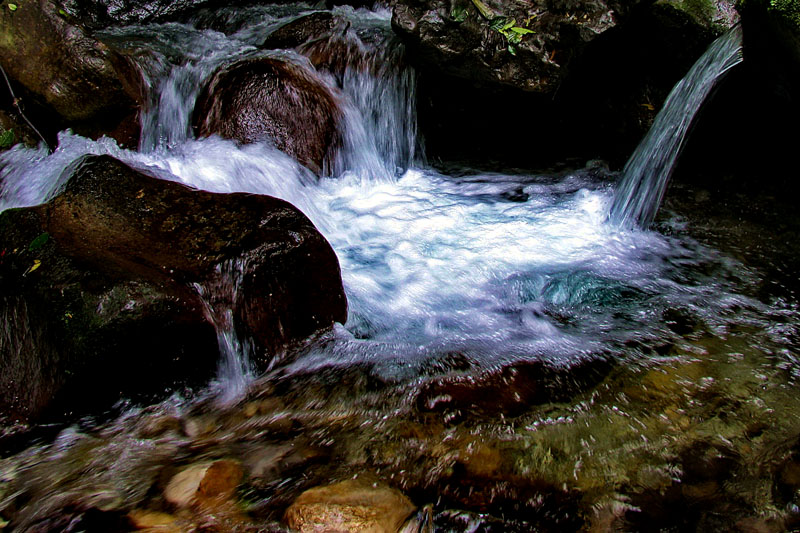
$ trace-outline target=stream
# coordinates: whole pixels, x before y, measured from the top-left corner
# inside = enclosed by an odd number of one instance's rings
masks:
[[[262,50],[257,46],[280,25],[309,10],[301,5],[206,11],[190,22],[111,29],[103,38],[136,60],[149,88],[139,150],[124,150],[107,138],[94,141],[62,131],[56,152],[16,147],[0,155],[0,209],[40,204],[58,192],[66,167],[85,154],[107,154],[152,175],[213,192],[251,192],[286,199],[305,213],[336,250],[349,306],[348,320],[288,353],[275,353],[268,369],[258,376],[248,361],[248,341],[223,328],[231,313],[209,304],[208,313],[219,331],[220,373],[206,389],[179,393],[151,406],[120,401],[111,420],[87,419],[0,461],[0,531],[129,531],[125,517],[137,509],[174,514],[177,531],[280,531],[283,510],[305,489],[358,475],[377,478],[403,491],[419,507],[432,504],[435,531],[628,530],[721,530],[739,524],[800,524],[800,398],[797,394],[798,302],[790,287],[778,296],[763,293],[769,258],[758,264],[693,230],[678,199],[669,204],[650,230],[609,221],[619,176],[598,160],[568,171],[485,172],[465,167],[443,171],[423,160],[424,142],[417,134],[414,71],[402,61],[402,47],[391,35],[390,10],[335,9],[349,24],[341,37],[370,68],[346,67],[343,73],[314,70],[302,50]],[[244,57],[277,56],[311,71],[340,95],[343,110],[342,147],[321,179],[266,142],[243,145],[217,137],[194,139],[190,117],[202,83],[220,66]],[[246,472],[235,507],[210,518],[195,511],[176,511],[160,496],[165,483],[183,466],[222,458],[236,460]],[[236,265],[220,265],[228,275],[226,287],[195,287],[200,295],[236,290]]]

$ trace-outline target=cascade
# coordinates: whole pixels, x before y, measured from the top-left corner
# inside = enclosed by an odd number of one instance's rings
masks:
[[[708,524],[735,527],[797,523],[796,506],[782,496],[769,502],[764,493],[796,465],[798,350],[800,316],[794,296],[768,304],[753,296],[764,288],[758,270],[697,242],[685,232],[618,231],[651,221],[691,119],[717,79],[740,60],[740,28],[716,42],[669,98],[653,129],[629,163],[615,198],[604,169],[595,166],[558,173],[499,173],[463,168],[447,173],[425,165],[417,132],[414,73],[391,35],[389,10],[334,9],[346,22],[333,37],[281,52],[257,48],[268,34],[310,8],[290,6],[223,8],[189,22],[117,28],[105,36],[135,58],[142,71],[147,91],[140,148],[126,151],[107,138],[95,141],[62,131],[55,153],[18,146],[0,154],[0,210],[46,202],[63,186],[75,161],[87,154],[106,154],[160,178],[215,192],[244,192],[276,196],[300,208],[326,238],[337,255],[348,302],[348,320],[286,349],[265,374],[257,377],[251,358],[258,346],[236,331],[246,263],[234,259],[219,264],[210,278],[193,286],[217,335],[219,370],[209,386],[142,407],[121,401],[124,412],[113,420],[81,423],[19,454],[0,458],[0,531],[125,530],[152,522],[152,529],[284,531],[287,525],[275,522],[304,491],[343,480],[376,478],[409,495],[428,515],[423,525],[410,520],[402,530],[574,530],[608,523],[623,528],[654,505],[660,518],[687,504]],[[320,178],[266,141],[244,145],[218,137],[192,138],[191,115],[201,85],[219,66],[259,54],[275,54],[306,69],[333,90],[341,107],[340,144]],[[694,488],[697,453],[725,467],[707,480],[717,492],[684,490],[681,500],[658,498],[672,487]],[[191,484],[191,503],[179,506],[166,495]],[[30,332],[10,319],[0,335],[22,339]],[[666,527],[685,530],[683,521]]]
[[[700,57],[687,74],[673,89],[668,96],[663,107],[658,113],[650,130],[625,165],[620,182],[615,194],[609,217],[614,224],[623,227],[647,227],[653,220],[662,200],[670,177],[694,117],[716,83],[731,69],[742,62],[742,28],[737,25],[713,42],[704,54]]]
[[[234,320],[234,311],[245,266],[241,260],[228,260],[217,266],[215,276],[203,283],[194,285],[204,305],[206,317],[215,327],[220,355],[216,383],[218,389],[218,402],[222,405],[228,405],[241,397],[254,376],[250,357],[251,347],[249,341],[240,338],[236,331]]]
[[[256,47],[276,28],[297,16],[268,12],[251,24],[227,34],[186,24],[163,24],[115,29],[108,37],[138,60],[147,82],[149,103],[143,122],[143,143],[139,150],[123,150],[107,139],[94,142],[64,131],[55,154],[17,148],[0,155],[0,209],[43,202],[57,192],[71,162],[85,154],[108,154],[151,174],[213,192],[245,192],[271,195],[288,201],[305,213],[337,252],[349,305],[348,321],[334,332],[335,340],[292,361],[294,370],[369,361],[388,373],[412,377],[433,359],[456,353],[478,367],[489,368],[514,360],[543,358],[559,364],[601,353],[635,338],[649,339],[673,335],[654,317],[664,308],[679,307],[713,325],[724,309],[742,303],[723,286],[708,292],[705,282],[686,282],[685,265],[712,262],[700,270],[722,268],[713,252],[694,253],[695,246],[644,231],[621,235],[606,220],[612,194],[591,169],[562,175],[508,175],[464,169],[458,176],[445,175],[423,164],[416,130],[415,75],[391,35],[389,10],[368,11],[339,8],[333,12],[347,21],[330,40],[312,41],[296,50],[270,51]],[[199,84],[222,64],[255,54],[276,54],[308,70],[337,93],[342,112],[340,148],[328,165],[331,176],[319,178],[267,142],[244,145],[217,137],[193,139],[189,122]],[[234,338],[230,317],[234,296],[220,298],[215,287],[197,287],[209,303],[209,318],[218,328],[221,355],[219,383],[229,383],[232,397],[247,386],[246,346]],[[236,277],[236,267],[223,265],[219,275]]]

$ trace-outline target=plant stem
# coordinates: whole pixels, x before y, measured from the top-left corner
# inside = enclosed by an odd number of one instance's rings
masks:
[[[12,98],[12,102],[17,111],[20,116],[34,132],[38,135],[41,140],[47,147],[49,152],[52,153],[53,149],[44,137],[23,112],[18,99],[15,94],[9,79],[2,65],[0,65],[0,71],[5,81],[7,87]]]

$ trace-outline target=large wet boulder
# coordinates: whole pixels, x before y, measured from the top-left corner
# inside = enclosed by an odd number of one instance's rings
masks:
[[[221,8],[244,8],[252,5],[275,4],[295,4],[294,0],[240,0],[233,2],[218,0],[60,0],[60,6],[68,16],[80,21],[84,25],[92,29],[99,29],[116,26],[177,21],[185,20],[194,16],[200,11]]]
[[[215,134],[244,143],[268,141],[316,173],[321,173],[328,153],[336,146],[337,122],[340,114],[335,97],[330,89],[304,67],[273,57],[242,60],[219,70],[210,78],[198,99],[194,114],[195,130],[200,137]]]
[[[80,404],[102,406],[124,394],[161,392],[176,383],[203,382],[211,376],[219,358],[215,330],[210,322],[225,314],[220,306],[231,307],[235,329],[241,337],[253,339],[257,359],[263,363],[285,346],[346,318],[346,305],[337,258],[328,243],[303,214],[283,200],[251,194],[213,194],[147,176],[107,156],[86,158],[76,167],[63,192],[44,205],[8,210],[0,214],[0,359],[0,409],[6,422],[40,417],[46,410],[65,409]],[[224,277],[223,263],[237,266],[232,276],[240,278],[238,291]]]
[[[412,53],[426,69],[435,69],[445,74],[482,83],[507,85],[527,91],[552,92],[557,87],[565,67],[586,44],[615,25],[619,14],[613,5],[598,0],[580,0],[569,2],[550,2],[524,1],[511,4],[497,0],[487,0],[483,2],[433,0],[421,2],[402,2],[395,7],[392,20],[394,28],[403,38]]]
[[[705,2],[584,0],[521,1],[512,3],[495,1],[400,0],[394,8],[392,24],[407,47],[409,59],[420,70],[420,122],[431,158],[501,159],[507,164],[541,166],[572,157],[610,159],[615,165],[626,158],[648,129],[666,96],[709,44],[738,18],[731,0]]]
[[[110,26],[137,24],[161,21],[174,20],[191,11],[212,3],[208,0],[179,0],[175,1],[145,0],[64,0],[61,4],[65,13],[91,28],[102,28]]]
[[[486,85],[503,85],[526,91],[552,94],[568,74],[574,60],[582,55],[587,46],[631,18],[638,6],[638,0],[623,2],[612,0],[527,0],[511,3],[498,0],[422,0],[398,2],[393,11],[393,26],[423,68]],[[658,10],[681,12],[691,19],[686,23],[706,27],[716,25],[729,26],[735,18],[733,4],[727,1],[687,2],[662,0],[652,5]]]
[[[0,64],[15,85],[38,128],[47,136],[68,126],[79,133],[94,137],[104,134],[112,135],[124,143],[135,145],[138,133],[136,114],[140,100],[140,79],[137,71],[127,60],[84,31],[50,0],[33,0],[14,3],[15,9],[10,9],[10,4],[0,9]]]

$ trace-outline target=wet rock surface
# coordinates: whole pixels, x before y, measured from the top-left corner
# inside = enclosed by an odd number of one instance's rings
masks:
[[[524,91],[553,94],[572,70],[574,63],[596,42],[612,38],[625,25],[647,26],[657,40],[660,27],[645,19],[640,19],[642,13],[653,12],[667,26],[670,18],[683,27],[686,36],[700,32],[718,33],[739,19],[731,2],[683,3],[665,0],[650,6],[636,2],[595,1],[575,2],[538,2],[528,0],[512,4],[491,0],[484,2],[448,2],[435,0],[416,2],[399,2],[394,6],[392,26],[402,38],[416,62],[423,70],[436,71],[449,76],[465,79],[476,85],[507,86]],[[681,50],[689,43],[680,43]]]
[[[329,12],[316,12],[302,16],[282,26],[270,34],[260,47],[267,49],[279,49],[294,48],[312,39],[317,39],[322,37],[333,29],[340,21],[336,16]]]
[[[31,118],[46,136],[68,127],[87,136],[96,137],[105,134],[115,137],[122,143],[135,146],[138,138],[137,109],[142,99],[139,76],[133,65],[82,29],[80,25],[60,12],[56,3],[46,0],[20,2],[14,10],[5,8],[0,13],[0,63],[17,88]],[[7,89],[3,87],[3,99],[7,98]]]
[[[287,510],[284,519],[289,528],[303,532],[323,531],[368,531],[378,533],[396,533],[415,509],[414,505],[399,491],[381,483],[357,479],[311,489],[302,493]]]
[[[489,18],[482,17],[472,3],[404,2],[394,8],[393,26],[408,48],[409,59],[420,71],[420,121],[429,157],[470,161],[494,160],[531,169],[564,158],[603,158],[620,167],[650,126],[667,95],[714,38],[739,19],[732,2],[712,2],[692,10],[687,3],[661,1],[654,3],[589,2],[582,4],[521,2],[513,5],[485,3],[491,12]]]
[[[215,333],[206,316],[205,308],[191,284],[220,278],[216,266],[228,259],[242,261],[242,289],[237,300],[229,302],[242,335],[253,338],[259,349],[272,353],[288,342],[298,340],[345,318],[346,307],[337,260],[328,243],[302,214],[286,202],[269,197],[243,194],[223,195],[194,191],[184,186],[148,177],[106,156],[88,158],[80,162],[62,193],[43,206],[9,210],[0,215],[3,255],[0,261],[4,323],[10,326],[2,335],[4,411],[8,417],[35,418],[47,407],[64,408],[53,400],[60,394],[91,400],[81,388],[97,379],[94,402],[123,390],[157,390],[177,380],[207,377],[217,358]],[[114,379],[98,378],[109,373]]]
[[[196,105],[194,117],[195,129],[200,137],[215,134],[244,143],[268,141],[316,173],[321,173],[328,153],[336,146],[337,121],[340,115],[333,95],[329,89],[299,66],[276,58],[264,58],[252,60],[243,60],[220,70],[209,80]]]

